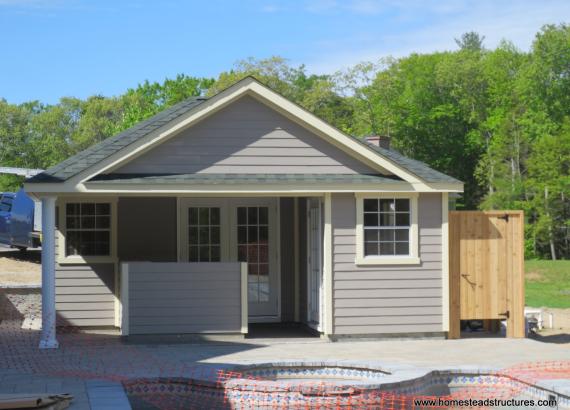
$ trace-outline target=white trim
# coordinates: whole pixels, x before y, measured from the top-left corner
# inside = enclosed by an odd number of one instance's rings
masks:
[[[346,151],[366,165],[374,167],[378,171],[384,173],[388,172],[398,176],[409,182],[423,182],[418,177],[386,158],[379,155],[372,149],[356,141],[308,111],[294,103],[252,78],[248,77],[240,81],[202,103],[178,119],[162,127],[143,139],[135,142],[119,152],[112,155],[110,163],[101,167],[101,163],[94,165],[91,170],[86,170],[79,174],[78,181],[85,181],[102,172],[111,172],[148,151],[152,148],[218,111],[238,99],[246,95],[251,96],[262,102],[336,146]]]
[[[37,184],[25,183],[25,189],[30,190],[31,196],[37,196],[43,193],[68,194],[86,193],[91,194],[141,194],[146,195],[151,194],[222,195],[235,194],[240,195],[263,194],[267,195],[294,196],[298,194],[323,194],[326,185],[326,192],[337,193],[368,192],[372,193],[379,192],[449,192],[458,193],[463,192],[463,184],[441,183],[424,184],[420,183],[391,183],[386,185],[376,184],[350,183],[343,184],[331,183],[312,184],[308,183],[278,184],[217,184],[213,185],[195,184],[133,184],[93,183],[87,182],[71,187],[61,184]]]
[[[229,212],[230,212],[230,206],[228,199],[218,198],[178,198],[179,207],[178,210],[178,222],[177,226],[178,234],[178,257],[180,262],[188,262],[188,208],[193,207],[206,207],[210,208],[215,207],[220,209],[220,262],[226,262],[230,261],[230,253],[231,242],[230,238],[231,232]]]
[[[273,246],[274,250],[270,252],[270,265],[275,272],[275,284],[271,283],[271,276],[270,279],[270,286],[274,284],[275,294],[275,315],[255,315],[251,308],[248,308],[249,322],[277,322],[281,320],[281,297],[280,242],[280,222],[279,207],[280,203],[279,198],[273,197],[271,198],[232,198],[228,199],[230,212],[229,211],[230,241],[230,257],[231,261],[237,261],[237,207],[244,206],[256,206],[260,207],[267,206],[269,209],[269,249]],[[270,228],[273,224],[273,229]]]
[[[441,197],[442,201],[442,223],[441,227],[442,231],[442,310],[442,322],[443,328],[441,329],[445,332],[449,331],[450,324],[449,321],[450,317],[449,316],[450,290],[449,285],[449,229],[448,220],[449,210],[448,193],[442,193]]]
[[[324,292],[324,321],[323,328],[326,335],[333,335],[333,272],[332,261],[333,250],[332,213],[332,200],[330,192],[325,194],[324,209],[324,232],[323,255],[323,280],[324,284],[323,288]]]
[[[355,265],[416,265],[421,263],[419,252],[418,204],[418,193],[387,193],[365,194],[356,193],[356,248]],[[410,252],[410,256],[364,256],[364,249],[363,242],[364,238],[363,217],[364,212],[363,207],[363,199],[375,199],[377,198],[401,198],[410,199],[411,220],[410,231],[410,241],[409,246]]]
[[[103,263],[117,263],[117,222],[118,218],[117,214],[118,206],[117,208],[118,197],[99,197],[93,196],[71,197],[65,197],[59,197],[57,205],[59,208],[59,227],[57,231],[58,250],[57,261],[58,264],[80,264]],[[106,203],[110,204],[111,212],[110,241],[110,255],[106,256],[86,256],[78,255],[66,256],[66,205],[69,203]]]
[[[129,267],[128,263],[121,263],[121,288],[120,292],[121,296],[121,336],[129,336]]]
[[[242,261],[240,270],[241,274],[241,334],[248,334],[248,288],[247,263],[243,262]]]
[[[114,280],[115,288],[113,293],[114,299],[114,326],[120,329],[121,323],[121,308],[120,291],[121,287],[120,280],[120,266],[118,260],[113,264],[114,274]]]
[[[275,276],[273,285],[275,294],[276,314],[269,316],[250,316],[250,322],[261,321],[281,321],[281,278],[280,247],[280,230],[279,198],[273,197],[240,197],[236,198],[224,197],[179,197],[178,222],[179,228],[178,232],[179,250],[178,257],[181,262],[187,261],[188,257],[187,251],[188,247],[188,232],[186,228],[188,216],[187,211],[188,207],[196,206],[211,207],[219,207],[221,211],[221,262],[228,262],[237,261],[237,232],[236,209],[240,206],[269,206],[270,230],[270,247],[274,248],[270,255],[270,265]],[[247,310],[251,314],[251,309]]]
[[[420,178],[391,160],[380,155],[371,148],[355,140],[317,117],[306,110],[253,79],[249,77],[240,81],[200,104],[181,117],[168,123],[139,140],[132,143],[100,162],[79,173],[63,183],[51,184],[31,183],[25,184],[25,189],[29,192],[45,192],[52,185],[60,191],[74,192],[82,190],[81,184],[99,174],[114,170],[204,119],[245,95],[249,95],[257,99],[298,123],[317,135],[346,152],[358,160],[382,173],[390,172],[408,182],[430,189],[428,185]],[[462,184],[451,184],[457,189],[462,190]]]

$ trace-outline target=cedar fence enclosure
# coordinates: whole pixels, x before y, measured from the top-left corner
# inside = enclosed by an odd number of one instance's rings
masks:
[[[460,338],[460,320],[469,320],[507,319],[507,337],[518,338],[525,336],[524,304],[524,216],[522,211],[450,211],[449,216],[449,260],[450,294],[450,320],[449,339]]]

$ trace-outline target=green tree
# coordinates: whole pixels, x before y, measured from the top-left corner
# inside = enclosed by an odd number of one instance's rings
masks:
[[[477,32],[471,31],[463,34],[459,39],[455,38],[456,43],[461,50],[475,51],[478,52],[484,50],[483,44],[485,37],[480,35]]]

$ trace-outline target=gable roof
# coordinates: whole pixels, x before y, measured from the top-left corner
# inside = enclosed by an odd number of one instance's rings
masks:
[[[425,163],[408,158],[399,153],[376,146],[344,133],[271,90],[252,77],[247,77],[213,97],[209,99],[202,97],[194,97],[181,102],[130,128],[93,146],[69,158],[39,174],[26,180],[26,183],[63,183],[100,163],[123,150],[128,150],[129,146],[139,142],[169,123],[177,120],[192,112],[201,110],[201,106],[207,106],[206,102],[212,101],[222,94],[236,89],[245,88],[252,84],[265,92],[272,94],[303,111],[311,117],[312,121],[316,121],[324,127],[331,129],[342,138],[347,138],[358,146],[365,148],[365,156],[372,160],[381,160],[402,170],[409,175],[413,175],[421,181],[428,183],[439,183],[462,184],[462,182],[431,168]]]
[[[96,164],[102,160],[126,147],[132,143],[142,138],[171,121],[185,114],[192,109],[204,102],[207,98],[199,97],[192,97],[174,105],[120,133],[104,140],[78,153],[34,176],[26,180],[26,182],[36,183],[57,182],[63,182]]]

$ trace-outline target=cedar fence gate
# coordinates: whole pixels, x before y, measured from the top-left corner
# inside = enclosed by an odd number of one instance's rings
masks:
[[[525,337],[524,300],[524,216],[522,211],[450,211],[449,216],[449,266],[450,288],[450,320],[449,339],[460,338],[460,320],[480,320],[507,319],[507,337]]]

